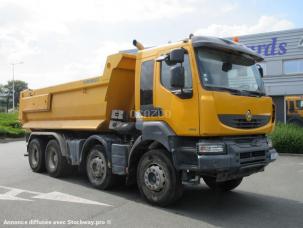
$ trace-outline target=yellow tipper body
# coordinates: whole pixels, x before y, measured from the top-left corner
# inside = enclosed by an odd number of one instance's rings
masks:
[[[104,72],[102,76],[55,86],[36,90],[27,90],[22,92],[20,102],[20,107],[19,118],[23,124],[23,127],[27,129],[63,129],[86,130],[97,130],[106,129],[112,109],[130,110],[134,108],[134,85],[135,55],[119,53],[108,57]]]

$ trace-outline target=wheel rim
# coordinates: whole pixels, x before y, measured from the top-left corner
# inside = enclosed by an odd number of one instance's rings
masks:
[[[48,161],[49,167],[51,170],[56,170],[56,169],[58,165],[58,155],[55,149],[51,148],[49,152],[49,157]]]
[[[39,152],[37,146],[33,146],[32,148],[31,157],[31,162],[33,167],[37,167],[39,160]]]
[[[159,165],[157,164],[153,164],[146,169],[144,173],[144,182],[148,189],[152,190],[153,191],[160,191],[164,188],[165,184],[166,175],[163,168]]]
[[[89,161],[88,163],[90,178],[95,182],[103,182],[106,176],[106,160],[103,154],[102,153],[98,153],[92,157]]]

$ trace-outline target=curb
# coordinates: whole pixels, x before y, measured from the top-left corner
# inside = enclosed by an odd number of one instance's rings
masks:
[[[278,153],[280,157],[281,156],[296,156],[303,157],[303,154],[299,154],[289,153]]]
[[[23,138],[0,138],[0,144],[3,143],[16,142],[21,141],[25,141],[25,137],[21,137]]]

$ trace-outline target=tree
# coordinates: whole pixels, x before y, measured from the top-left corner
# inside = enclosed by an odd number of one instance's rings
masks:
[[[16,107],[18,106],[19,102],[20,94],[22,90],[28,89],[28,84],[25,82],[20,80],[16,80],[14,81],[15,95],[15,103]],[[9,99],[12,98],[13,94],[13,81],[11,80],[12,81],[8,81],[6,85],[4,85],[4,92],[7,97],[7,107],[9,104]]]
[[[4,87],[1,83],[0,85],[0,96],[3,96],[4,92]]]
[[[5,91],[4,86],[0,84],[0,112],[4,112],[6,110],[7,106],[6,104],[7,104],[5,96]]]

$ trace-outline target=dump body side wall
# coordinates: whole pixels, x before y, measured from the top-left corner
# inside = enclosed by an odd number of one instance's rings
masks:
[[[20,105],[20,118],[24,128],[34,129],[83,130],[107,130],[109,120],[112,109],[121,109],[129,113],[134,105],[134,77],[135,55],[117,54],[108,58],[103,76],[46,88],[37,90],[29,90],[25,91],[21,94]]]

